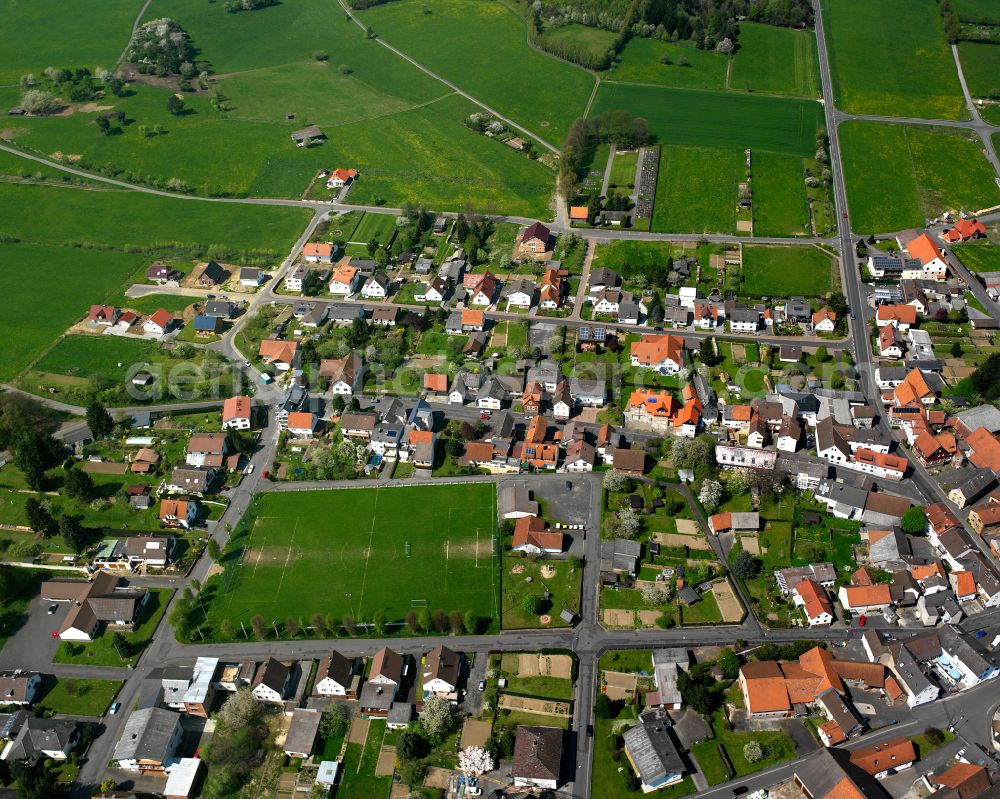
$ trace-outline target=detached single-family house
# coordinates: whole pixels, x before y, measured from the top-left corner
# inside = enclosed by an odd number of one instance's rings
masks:
[[[509,284],[506,288],[503,295],[507,302],[508,309],[512,308],[529,309],[534,304],[536,291],[536,286],[532,281],[525,279],[518,279]]]
[[[654,370],[663,375],[670,375],[677,374],[684,366],[684,342],[681,337],[667,334],[665,335],[643,335],[638,342],[632,342],[630,353],[632,365]]]
[[[515,525],[511,550],[536,555],[544,553],[557,554],[563,551],[564,545],[564,537],[562,533],[557,531],[550,531],[542,519],[534,515],[527,515],[517,518]]]
[[[241,267],[239,275],[239,282],[241,286],[255,288],[260,286],[266,278],[266,273],[261,269],[254,267]]]
[[[275,339],[263,339],[259,345],[258,356],[265,362],[271,364],[279,371],[286,371],[298,365],[299,359],[298,342]]]
[[[162,285],[178,285],[180,280],[184,276],[181,272],[163,263],[155,262],[147,268],[146,273],[147,280]]]
[[[329,289],[330,293],[341,296],[348,296],[355,293],[358,289],[361,279],[361,274],[359,269],[355,266],[351,265],[348,259],[344,259],[337,267],[332,276],[329,285]]]
[[[363,716],[386,718],[401,684],[407,667],[403,656],[389,648],[385,647],[376,653],[372,660],[368,680],[363,686],[359,700],[359,708]]]
[[[160,308],[146,319],[143,325],[144,332],[153,335],[162,336],[169,332],[173,329],[175,322],[173,315],[164,309]]]
[[[6,745],[0,754],[0,760],[11,762],[19,761],[33,766],[40,759],[65,760],[79,742],[79,728],[76,721],[65,719],[28,717],[14,737]]]
[[[287,666],[270,656],[259,665],[251,685],[251,692],[258,701],[273,704],[281,703],[285,697],[291,677],[291,671]]]
[[[250,397],[244,396],[234,396],[226,399],[223,405],[222,418],[222,429],[250,430],[252,414]]]
[[[197,502],[193,499],[161,499],[159,517],[161,525],[168,527],[180,527],[186,529],[190,529],[197,517]]]
[[[354,394],[363,382],[363,360],[356,354],[350,353],[339,359],[323,359],[320,364],[319,374],[321,378],[328,379],[331,393],[335,395],[350,396]]]
[[[0,672],[0,704],[9,705],[31,705],[34,701],[37,692],[41,685],[42,677],[38,672],[19,670]]]
[[[358,171],[354,169],[336,168],[330,174],[326,182],[326,187],[329,189],[341,188],[354,182],[358,175]]]
[[[366,299],[383,299],[387,297],[392,283],[386,273],[380,270],[376,272],[364,282],[361,291],[362,296]]]
[[[560,728],[544,726],[521,726],[517,729],[511,774],[515,787],[556,790],[560,781],[563,739],[563,732]]]
[[[304,260],[310,263],[321,263],[328,264],[332,263],[335,247],[332,243],[322,242],[309,242],[304,247],[302,252]],[[300,283],[297,290],[301,290],[301,281]]]
[[[183,729],[181,725],[181,714],[158,707],[141,707],[133,712],[127,721],[113,753],[112,758],[118,768],[146,773],[163,773],[169,760],[174,757],[183,736]]]
[[[551,231],[545,226],[539,222],[535,222],[527,227],[518,238],[515,250],[517,255],[533,257],[543,255],[548,249],[549,242],[551,238]]]
[[[625,731],[623,735],[625,754],[640,783],[643,793],[649,793],[681,781],[686,770],[671,730],[673,724],[664,708],[648,708],[639,715],[637,724]]]
[[[813,329],[817,332],[833,332],[836,327],[837,314],[827,307],[825,307],[812,314],[812,321]]]

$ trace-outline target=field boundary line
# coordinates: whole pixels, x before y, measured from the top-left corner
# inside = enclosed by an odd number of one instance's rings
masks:
[[[292,554],[292,549],[297,531],[299,518],[297,515],[291,536],[289,540],[288,545],[285,563],[283,566],[281,576],[279,580],[275,595],[275,601],[278,599],[283,581],[288,569]]]
[[[360,616],[364,594],[366,588],[368,569],[371,557],[377,514],[377,509],[380,487],[376,486],[374,490],[375,494],[375,499],[372,511],[372,519],[368,545],[365,560],[365,565],[359,599],[358,610],[358,615]]]

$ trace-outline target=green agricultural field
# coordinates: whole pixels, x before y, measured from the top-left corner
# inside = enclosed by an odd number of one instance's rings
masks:
[[[634,186],[637,167],[638,151],[616,153],[611,166],[609,186],[630,189]]]
[[[819,66],[813,30],[799,30],[752,23],[741,23],[739,35],[739,49],[734,57],[728,86],[731,90],[815,98],[820,95]]]
[[[952,251],[966,268],[973,272],[1000,272],[1000,247],[986,243],[973,243],[971,244],[958,245],[951,247]]]
[[[86,12],[86,35],[80,35],[81,18],[67,11],[62,0],[1,0],[0,5],[0,30],[5,31],[4,46],[0,50],[0,84],[16,84],[20,75],[31,72],[38,74],[48,66],[75,67],[112,67],[129,40],[132,22],[142,7],[142,0],[106,0]]]
[[[54,713],[99,717],[104,715],[121,686],[121,682],[114,680],[90,679],[48,678],[50,682],[41,698],[37,700],[39,706],[50,710]]]
[[[858,231],[886,232],[924,225],[926,220],[951,209],[973,211],[1000,203],[1000,192],[994,180],[994,172],[983,156],[977,140],[950,129],[860,122],[847,122],[840,127],[842,157],[853,228]]]
[[[763,152],[753,157],[753,191],[754,235],[762,236],[808,235],[810,231],[809,214],[804,177],[803,161],[800,157]]]
[[[555,28],[546,32],[545,39],[552,42],[577,48],[581,53],[585,53],[594,58],[599,58],[610,50],[617,36],[614,32],[594,27],[575,24],[571,24]]]
[[[822,0],[823,15],[837,105],[841,110],[852,113],[944,119],[963,119],[967,115],[954,61],[947,44],[937,2],[933,0],[884,0],[874,3],[863,0]]]
[[[738,185],[745,173],[745,159],[742,152],[733,149],[662,146],[661,151],[658,182],[651,229],[658,232],[687,232],[731,234],[735,232],[736,204],[738,197]]]
[[[958,45],[963,72],[972,98],[988,98],[992,91],[1000,86],[1000,48],[993,44],[962,42]],[[1000,17],[1000,7],[994,11]]]
[[[824,295],[830,291],[832,283],[832,271],[835,267],[835,261],[825,252],[815,247],[807,246],[785,246],[743,245],[743,293],[752,297],[768,296],[773,297],[800,295],[812,297]]]
[[[375,612],[384,609],[390,622],[399,622],[422,601],[432,611],[470,610],[484,618],[498,618],[499,577],[492,544],[496,529],[496,488],[492,483],[480,484],[260,494],[245,524],[234,535],[223,558],[225,573],[205,586],[208,603],[205,623],[217,639],[223,619],[248,627],[255,613],[280,624],[288,616],[308,618],[320,611],[339,621],[344,613],[370,620]]]
[[[0,370],[0,380],[10,380],[42,353],[61,333],[84,316],[91,304],[104,302],[120,292],[122,283],[144,259],[141,255],[45,245],[21,244],[0,244],[0,260],[10,278],[5,289],[6,302],[0,308],[0,338],[17,345],[9,347]],[[45,286],[45,302],[39,302],[38,286]],[[35,309],[30,314],[24,311],[30,308]]]
[[[696,147],[727,147],[768,151],[809,156],[814,155],[816,135],[821,119],[820,105],[814,101],[740,94],[697,91],[615,83],[602,83],[591,114],[622,108],[648,120],[650,132],[663,144]]]
[[[402,0],[374,7],[361,13],[360,18],[384,40],[493,108],[558,147],[574,119],[583,114],[594,80],[586,71],[530,48],[527,41],[525,24],[515,11],[502,3],[484,3],[471,0],[437,0],[426,14],[420,0]]]
[[[1000,12],[997,8],[995,0],[954,0],[951,4],[953,9],[960,17],[977,19],[986,18],[1000,18]]]
[[[261,251],[271,254],[275,263],[287,254],[293,242],[308,222],[310,212],[296,208],[236,205],[178,200],[122,190],[97,190],[51,186],[0,184],[0,232],[25,242],[68,245],[95,244],[117,249],[139,248],[150,251],[175,248],[194,249],[201,254],[214,246],[226,251],[229,258],[243,251]]]
[[[620,55],[618,63],[604,75],[606,80],[648,84],[691,89],[722,90],[726,88],[727,71],[729,59],[722,54],[700,50],[685,44],[663,42],[658,40],[634,37],[628,43]]]

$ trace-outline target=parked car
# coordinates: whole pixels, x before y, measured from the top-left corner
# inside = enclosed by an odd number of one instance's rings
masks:
[[[979,639],[984,637],[988,634],[986,630],[980,630],[975,633],[975,638]]]
[[[53,605],[50,605],[47,611],[48,616],[49,615],[54,615],[58,608],[59,607],[55,604],[51,604]]]
[[[858,618],[857,622],[859,627],[863,627],[866,625],[867,619],[866,615],[860,615]]]
[[[121,706],[119,702],[114,702],[111,706],[109,710],[109,715],[114,715],[117,713]]]
[[[491,411],[487,410],[483,410],[480,414],[480,419],[485,421],[491,419]]]
[[[478,690],[481,692],[485,690],[485,686],[486,686],[485,680],[480,680],[478,684]]]

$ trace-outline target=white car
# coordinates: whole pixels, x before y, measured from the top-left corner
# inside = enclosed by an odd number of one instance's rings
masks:
[[[255,464],[251,463],[246,467],[245,471],[245,475],[249,475],[253,474],[255,468]]]

